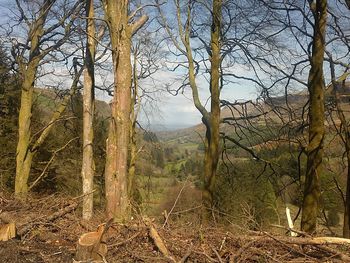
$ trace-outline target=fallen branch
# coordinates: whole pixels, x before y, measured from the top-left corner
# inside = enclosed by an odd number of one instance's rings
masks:
[[[218,260],[220,263],[224,263],[224,262],[218,252],[212,247],[212,249],[218,259]]]
[[[295,248],[290,246],[290,244],[296,244],[301,245],[303,244],[292,242],[291,241],[292,239],[299,242],[301,240],[303,240],[303,238],[294,238],[290,237],[286,238],[278,237],[273,236],[266,232],[264,232],[265,235],[277,242],[298,254],[306,258],[312,259],[311,257]]]
[[[322,246],[317,246],[318,248],[323,250],[329,253],[334,255],[334,257],[338,257],[340,259],[344,262],[350,262],[350,257],[339,251],[331,248],[330,247]]]
[[[118,247],[123,245],[131,241],[137,237],[142,233],[140,232],[138,232],[129,238],[120,242],[113,244],[108,246],[108,248]]]
[[[45,222],[50,222],[55,220],[65,215],[66,214],[71,212],[77,208],[78,204],[77,203],[73,203],[56,212],[45,218]],[[17,232],[18,236],[22,237],[28,232],[35,226],[37,225],[44,224],[41,222],[32,221],[28,223],[21,226],[20,228]]]
[[[144,221],[146,225],[149,229],[149,235],[158,249],[163,255],[165,257],[168,259],[172,262],[176,262],[174,258],[170,253],[164,243],[157,231],[150,220],[151,219],[146,218]]]
[[[334,254],[334,256],[339,258],[344,261],[349,262],[350,262],[350,257],[346,255],[335,249],[333,249],[326,246],[329,245],[345,245],[350,246],[350,239],[341,238],[333,237],[326,237],[304,238],[300,238],[288,237],[290,238],[282,237],[275,237],[265,232],[264,233],[264,234],[287,247],[291,248],[288,244],[303,245],[310,245],[315,246],[329,253]],[[292,249],[295,251],[304,256],[308,256],[305,254],[300,252],[293,248]]]
[[[192,251],[192,246],[181,259],[178,263],[185,263],[189,256],[191,255]]]
[[[286,230],[287,231],[293,232],[298,235],[301,236],[306,237],[310,237],[312,236],[307,233],[299,230],[292,229],[288,227],[285,227],[280,225],[274,224],[270,224],[270,226]]]

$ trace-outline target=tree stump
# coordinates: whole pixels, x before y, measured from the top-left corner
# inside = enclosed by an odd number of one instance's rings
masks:
[[[90,261],[97,262],[105,262],[105,257],[107,253],[107,246],[104,242],[103,236],[108,229],[110,224],[106,223],[108,224],[103,224],[98,226],[97,231],[93,232],[89,232],[84,234],[79,238],[76,251],[75,261],[82,262]]]
[[[15,223],[10,223],[8,224],[0,225],[0,241],[7,241],[15,237],[16,235],[16,230]]]

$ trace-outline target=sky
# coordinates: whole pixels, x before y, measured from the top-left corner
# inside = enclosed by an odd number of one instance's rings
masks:
[[[171,88],[175,89],[180,86],[185,74],[185,70],[181,69],[176,72],[167,71],[163,68],[153,76],[155,81],[151,82],[139,83],[142,85],[149,86],[150,89],[163,89],[163,92],[157,92],[154,100],[150,101],[144,100],[143,112],[140,116],[140,122],[147,128],[155,130],[168,130],[184,128],[192,126],[201,123],[201,116],[193,104],[191,92],[189,87],[177,96],[173,96],[165,91],[165,85],[170,84]],[[221,99],[227,100],[232,102],[253,99],[257,98],[258,92],[253,83],[245,82],[236,81],[226,85],[222,89]],[[295,63],[303,58],[299,55],[303,53],[300,47],[296,46],[297,41],[284,41],[291,37],[290,31],[279,40],[287,42],[286,46],[290,46],[292,50],[282,56],[279,51],[276,66],[287,72],[288,72]],[[59,71],[62,77],[53,74],[47,75],[37,83],[38,87],[43,87],[48,84],[52,83],[61,88],[69,88],[71,81],[67,69],[71,66],[53,64],[45,71],[54,70],[58,75]],[[9,15],[16,13],[16,9],[9,7],[15,5],[15,0],[0,0],[0,27],[1,33],[6,26],[6,21]],[[240,76],[254,78],[252,69],[248,68],[236,63],[236,58],[239,62],[240,53],[234,59],[236,64],[227,70]],[[207,105],[208,110],[208,100],[209,96],[208,83],[203,77],[198,77],[197,82],[202,103]],[[328,47],[332,49],[334,58],[344,60],[348,65],[347,56],[343,56],[344,50],[339,49],[339,42],[333,40]],[[106,61],[107,67],[107,71],[104,76],[96,76],[98,86],[105,80],[108,84],[113,82],[113,72],[110,61]],[[301,73],[293,77],[307,81],[307,64],[298,64],[296,71]],[[97,98],[108,102],[112,99],[105,94],[97,92]],[[177,62],[175,58],[170,56],[163,59],[160,64],[168,64],[169,60]],[[288,88],[299,89],[298,80],[293,83],[290,82]],[[175,13],[169,8],[166,12],[167,18],[172,17]],[[281,81],[279,86],[276,85],[272,87],[277,91],[286,84]],[[267,78],[267,82],[273,82],[281,76],[271,76],[271,80]],[[264,58],[270,58],[270,54],[264,53],[263,50],[259,50]],[[301,37],[302,43],[307,44],[309,40],[308,37]],[[196,59],[208,58],[206,54],[201,57],[200,52]],[[296,17],[293,21],[297,27],[300,20]],[[13,35],[15,40],[20,41],[21,35]],[[23,29],[17,29],[12,32],[15,33],[24,32]],[[258,70],[257,74],[264,78],[264,73]],[[191,39],[192,47],[196,46],[195,40]],[[205,14],[200,14],[199,18],[205,18]],[[280,66],[280,57],[284,61]],[[155,41],[159,41],[162,37],[158,37]],[[273,52],[269,52],[274,60]],[[270,68],[268,67],[262,70],[268,71]],[[339,19],[345,16],[340,15]],[[339,70],[343,70],[341,65]],[[9,21],[13,24],[14,20]],[[301,88],[306,88],[301,85]]]
[[[140,121],[144,126],[153,130],[171,130],[189,127],[201,123],[201,116],[193,104],[190,87],[187,87],[183,92],[175,96],[165,91],[159,93],[154,101],[145,104],[143,113],[140,116]],[[236,83],[228,85],[223,88],[221,98],[232,101],[239,100],[255,99],[257,93],[254,86],[250,86],[246,83]],[[165,84],[171,83],[173,88],[177,88],[180,84],[179,79],[185,72],[176,73],[168,71],[162,70],[153,75],[156,80],[155,84],[157,89],[164,89]],[[66,67],[57,65],[49,66],[60,72],[64,77],[60,79],[56,76],[47,76],[36,83],[39,86],[44,86],[51,83],[57,83],[61,81],[61,87],[65,88],[69,88],[71,81]],[[198,78],[197,82],[202,103],[209,104],[208,97],[209,99],[208,82],[203,78]],[[6,0],[0,0],[0,15],[8,14],[9,3],[14,4],[14,2]],[[97,98],[108,102],[112,98],[104,94],[97,91]],[[113,79],[112,70],[106,77],[107,81],[112,83]],[[244,73],[244,68],[238,68],[240,74]],[[2,16],[1,23],[5,16]]]
[[[168,130],[179,129],[193,126],[197,124],[201,123],[201,115],[195,107],[192,99],[192,95],[189,87],[187,87],[185,92],[176,96],[170,94],[164,93],[159,103],[159,114],[151,117],[151,128],[158,130]],[[253,99],[257,97],[257,92],[254,86],[249,86],[245,83],[237,84],[224,87],[221,94],[221,98],[229,101]],[[205,102],[209,96],[208,90],[202,88],[200,91],[202,102]],[[207,84],[202,83],[205,87]],[[198,83],[199,87],[202,84]]]

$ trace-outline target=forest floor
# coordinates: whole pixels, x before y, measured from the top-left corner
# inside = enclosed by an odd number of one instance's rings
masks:
[[[169,220],[165,226],[159,222],[150,223],[159,235],[169,254],[164,255],[150,233],[150,226],[140,217],[136,217],[129,224],[113,223],[105,235],[105,242],[108,247],[108,252],[103,262],[262,262],[350,262],[350,245],[334,245],[316,244],[309,238],[296,237],[292,238],[285,235],[278,235],[262,231],[249,231],[233,225],[227,226],[203,227],[196,222],[181,224]],[[98,213],[93,220],[87,222],[80,219],[80,208],[81,198],[70,198],[54,195],[38,198],[32,197],[25,202],[18,201],[9,195],[1,194],[0,199],[0,223],[16,222],[17,237],[7,241],[0,241],[0,262],[7,262],[11,263],[20,262],[73,262],[79,237],[86,232],[95,231],[98,225],[105,222],[105,218],[102,212]]]

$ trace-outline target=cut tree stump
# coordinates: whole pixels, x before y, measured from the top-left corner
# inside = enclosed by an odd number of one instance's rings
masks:
[[[0,225],[0,241],[7,241],[15,237],[16,235],[16,230],[15,223],[10,223],[8,224]]]
[[[113,220],[110,220],[106,223],[98,226],[97,231],[93,232],[89,232],[81,235],[78,241],[75,258],[75,262],[83,262],[87,261],[98,262],[105,262],[105,257],[107,253],[107,246],[104,239],[104,235],[110,226]]]

